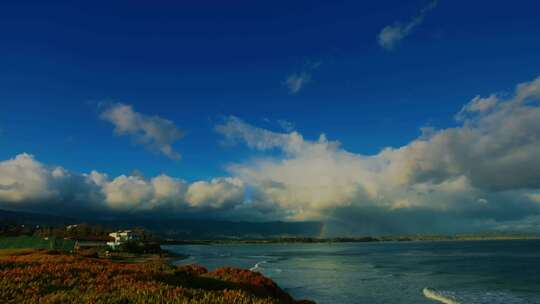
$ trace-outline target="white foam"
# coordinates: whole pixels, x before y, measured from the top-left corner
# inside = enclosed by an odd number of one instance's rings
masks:
[[[429,299],[437,301],[444,304],[459,304],[459,302],[451,296],[449,295],[445,295],[440,292],[437,291],[426,287],[422,291],[424,296]]]
[[[266,261],[262,261],[257,263],[252,267],[251,266],[250,271],[258,271],[256,270],[261,269],[260,265],[268,262]]]

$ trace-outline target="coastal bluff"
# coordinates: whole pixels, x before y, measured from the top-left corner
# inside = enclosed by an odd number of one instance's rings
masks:
[[[265,304],[314,304],[315,302],[307,300],[295,300],[270,279],[257,272],[241,269],[226,267],[210,271],[198,265],[173,266],[162,260],[147,260],[137,263],[116,261],[100,258],[91,258],[48,250],[0,250],[0,303],[7,303],[155,303],[208,304],[212,303]]]

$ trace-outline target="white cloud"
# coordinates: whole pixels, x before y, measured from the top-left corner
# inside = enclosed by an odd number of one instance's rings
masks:
[[[314,71],[320,67],[321,62],[308,62],[302,67],[301,71],[294,73],[290,74],[284,82],[284,86],[288,89],[290,94],[296,94],[300,92],[304,87],[312,81],[312,75]]]
[[[109,206],[114,209],[136,209],[146,202],[149,202],[153,196],[153,189],[151,183],[137,176],[129,176],[121,175],[105,185],[103,191],[106,196],[106,201]]]
[[[515,95],[513,99],[513,103],[521,103],[529,101],[538,101],[540,98],[540,77],[539,77],[531,81],[519,84],[516,89]]]
[[[38,208],[57,207],[65,207],[66,204],[72,207],[97,209],[101,208],[100,202],[102,202],[103,197],[95,181],[100,181],[102,176],[98,172],[93,172],[88,175],[81,175],[73,174],[61,167],[55,166],[47,166],[36,160],[33,155],[22,153],[11,159],[0,162],[0,204],[5,204],[17,207],[21,207],[30,206]]]
[[[40,199],[49,199],[56,195],[55,191],[50,187],[54,178],[52,171],[43,167],[41,163],[35,161],[33,156],[29,154],[23,153],[12,159],[0,162],[0,200],[8,202],[17,203],[27,201],[34,201]]]
[[[186,198],[187,202],[194,207],[208,207],[219,208],[230,207],[244,202],[244,187],[242,181],[236,178],[216,178],[209,182],[203,181],[196,182],[190,185],[187,191]]]
[[[426,14],[437,6],[439,0],[434,0],[424,7],[415,18],[406,23],[402,23],[396,22],[395,24],[384,27],[378,35],[378,41],[379,45],[385,49],[390,50],[394,49],[398,43],[406,37],[418,26],[422,23],[424,19]]]
[[[523,216],[528,212],[540,212],[531,200],[523,199],[523,191],[530,189],[540,189],[540,159],[540,109],[537,102],[540,90],[540,77],[532,81],[518,85],[513,95],[505,100],[493,97],[483,98],[477,97],[463,109],[476,115],[464,118],[462,126],[439,130],[434,129],[406,145],[398,148],[387,148],[375,155],[362,155],[349,152],[341,148],[338,142],[328,141],[323,133],[317,141],[306,140],[297,132],[285,133],[273,132],[250,125],[235,117],[231,117],[216,129],[228,139],[235,141],[244,141],[248,147],[262,151],[277,149],[284,153],[280,156],[258,157],[247,162],[230,165],[229,171],[250,186],[253,192],[253,199],[273,205],[290,219],[328,219],[337,210],[397,210],[406,209],[410,212],[430,210],[438,214],[460,214],[461,218],[472,217],[479,219],[492,217],[500,219]]]
[[[84,175],[86,177],[88,181],[98,186],[102,186],[106,184],[108,180],[108,178],[107,174],[103,174],[94,170],[92,170],[90,174]]]
[[[296,132],[287,133],[285,134],[272,132],[261,128],[255,127],[242,121],[242,120],[234,116],[231,116],[226,119],[224,123],[216,126],[215,129],[218,133],[222,134],[228,142],[234,143],[239,140],[245,141],[248,147],[263,151],[279,148],[285,150],[290,153],[294,153],[296,150],[300,149],[299,145],[303,145],[304,141],[301,135]]]
[[[187,182],[180,179],[173,178],[166,175],[162,174],[150,180],[154,189],[154,193],[155,199],[159,201],[163,201],[174,202],[184,197],[187,190]]]
[[[190,184],[185,181],[162,174],[148,180],[140,175],[121,175],[111,180],[107,175],[93,170],[88,174],[78,174],[70,172],[63,168],[45,165],[38,161],[31,155],[23,153],[12,159],[0,162],[0,206],[6,206],[18,209],[30,208],[34,210],[43,210],[51,212],[55,207],[58,213],[77,213],[89,211],[102,212],[128,212],[132,213],[154,211],[165,211],[174,214],[191,213],[205,210],[218,213],[229,209],[244,202],[244,187],[242,182],[235,178],[214,178],[210,182],[198,181]]]
[[[479,96],[474,97],[470,102],[463,106],[459,113],[454,117],[458,120],[464,120],[469,114],[474,113],[480,113],[488,111],[495,107],[495,106],[499,100],[497,96],[493,94],[486,98],[483,98]]]
[[[309,83],[310,83],[312,78],[311,73],[307,72],[303,72],[299,73],[294,73],[288,76],[285,82],[285,85],[288,89],[291,94],[297,94],[303,87]]]
[[[172,147],[174,143],[183,137],[183,132],[175,126],[172,121],[156,116],[150,116],[135,112],[131,106],[119,103],[111,106],[100,114],[100,118],[109,122],[115,126],[115,133],[119,135],[129,135],[133,137],[137,143],[145,145],[151,149],[156,150],[168,157],[175,160],[180,159],[180,154],[175,151]]]
[[[376,226],[385,231],[412,231],[416,229],[454,231],[451,229],[510,229],[512,223],[519,227],[531,227],[540,214],[540,158],[540,77],[518,85],[512,94],[475,98],[460,111],[463,115],[455,127],[443,129],[426,128],[421,136],[401,147],[389,147],[372,156],[347,151],[336,141],[329,140],[323,133],[315,140],[306,139],[297,131],[275,132],[251,125],[234,116],[228,118],[215,128],[229,142],[242,142],[260,153],[247,161],[231,164],[227,168],[231,176],[189,183],[183,180],[165,175],[147,178],[140,174],[123,175],[113,178],[95,171],[85,174],[77,174],[60,167],[42,164],[26,153],[0,162],[0,206],[63,206],[65,210],[97,210],[101,212],[166,212],[170,214],[194,214],[251,217],[261,219],[319,219],[332,222],[366,233]]]

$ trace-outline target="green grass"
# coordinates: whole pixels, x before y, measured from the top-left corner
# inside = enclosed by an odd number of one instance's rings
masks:
[[[16,237],[0,237],[0,249],[19,249],[23,248],[36,249],[43,249],[58,250],[69,251],[73,250],[76,241],[61,239],[63,238],[50,237],[46,239],[38,237],[28,236],[18,236]]]

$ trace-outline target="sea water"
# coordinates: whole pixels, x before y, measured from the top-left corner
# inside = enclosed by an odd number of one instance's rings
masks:
[[[273,279],[285,290],[295,297],[315,300],[318,304],[355,303],[409,303],[514,304],[540,304],[540,240],[509,240],[505,241],[458,241],[412,242],[350,243],[234,245],[192,245],[166,246],[170,250],[189,255],[188,259],[176,261],[180,264],[198,263],[212,269],[223,266],[241,267],[257,271]]]

